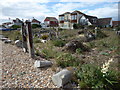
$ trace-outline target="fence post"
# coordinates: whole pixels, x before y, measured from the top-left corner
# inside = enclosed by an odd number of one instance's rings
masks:
[[[29,56],[32,58],[34,58],[35,55],[34,52],[33,40],[33,36],[32,31],[31,22],[30,21],[26,21],[26,25],[27,33],[27,42],[28,46]]]
[[[27,39],[26,35],[27,35],[25,27],[25,25],[26,24],[22,23],[22,29],[21,27],[22,31],[22,45],[24,52],[27,52]]]

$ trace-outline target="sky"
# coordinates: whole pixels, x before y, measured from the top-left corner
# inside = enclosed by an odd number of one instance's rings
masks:
[[[120,0],[50,0],[52,1],[48,0],[4,0],[0,1],[0,13],[1,11],[0,18],[0,24],[5,22],[9,21],[9,17],[11,20],[16,18],[25,19],[32,19],[33,17],[37,19],[42,22],[44,21],[45,17],[56,17],[58,20],[58,15],[62,14],[66,12],[71,12],[75,10],[78,10],[88,15],[95,16],[99,17],[97,18],[101,18],[112,17],[114,21],[115,20],[118,20],[118,1]]]

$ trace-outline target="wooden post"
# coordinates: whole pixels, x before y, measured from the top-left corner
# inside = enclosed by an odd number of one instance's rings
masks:
[[[27,42],[28,46],[29,56],[32,58],[34,58],[35,55],[34,52],[33,40],[33,36],[32,31],[31,22],[30,21],[26,21],[26,25],[27,33]]]
[[[24,52],[27,52],[27,36],[26,38],[27,33],[25,28],[25,24],[23,22],[22,25],[22,29],[21,27],[22,31],[22,45]]]

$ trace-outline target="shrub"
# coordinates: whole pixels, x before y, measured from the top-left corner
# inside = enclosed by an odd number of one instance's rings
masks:
[[[73,27],[75,29],[84,29],[84,25],[76,24],[74,24]]]
[[[101,68],[94,66],[96,65],[89,64],[85,64],[83,65],[76,71],[76,75],[79,80],[80,78],[79,84],[81,88],[89,88],[87,87],[92,88],[99,88],[103,89],[107,88],[111,89],[120,87],[120,82],[118,82],[118,80],[117,73],[113,71],[110,71],[105,74],[101,72]]]
[[[78,24],[74,24],[73,27],[74,29],[78,29],[79,28]]]
[[[102,38],[107,37],[107,35],[101,31],[99,29],[97,32],[97,38]]]
[[[56,56],[57,52],[55,51],[51,48],[44,48],[44,50],[43,48],[41,52],[45,57],[46,59],[53,58]]]
[[[81,48],[77,48],[76,51],[77,54],[81,54],[83,50]]]
[[[94,29],[96,27],[93,25],[89,25],[88,28],[90,29]]]
[[[47,35],[42,35],[41,39],[45,40],[50,36]]]
[[[57,61],[57,65],[62,67],[62,68],[71,66],[75,66],[79,65],[77,58],[68,53],[66,53],[58,55],[57,59],[56,63]]]
[[[21,28],[21,26],[17,25],[12,25],[11,28],[14,29]]]
[[[64,46],[66,42],[62,40],[55,40],[54,42],[53,40],[53,45],[59,47],[63,47]]]
[[[41,25],[36,24],[32,24],[32,28],[34,29],[37,28],[41,28]]]
[[[41,42],[40,39],[36,38],[33,39],[34,43],[40,43]]]

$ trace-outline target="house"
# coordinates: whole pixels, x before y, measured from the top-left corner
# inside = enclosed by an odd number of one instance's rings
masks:
[[[98,26],[101,27],[111,27],[112,25],[112,18],[99,18],[98,21]]]
[[[73,29],[73,25],[75,24],[88,25],[97,25],[97,17],[93,16],[90,16],[85,14],[81,12],[76,10],[76,11],[71,12],[73,13],[68,12],[62,13],[64,14],[59,15],[59,26],[60,28],[69,29]]]
[[[31,22],[31,24],[35,24],[40,25],[41,22],[34,18],[33,18]]]
[[[112,21],[112,25],[113,27],[120,26],[120,21]]]
[[[18,18],[17,17],[14,21],[13,19],[13,25],[17,25],[21,26],[23,22]]]
[[[4,22],[6,23],[2,23],[2,26],[6,28],[8,28],[12,26],[14,24],[11,22]]]
[[[48,27],[58,27],[58,20],[54,17],[46,17],[44,21],[45,26]]]

